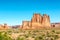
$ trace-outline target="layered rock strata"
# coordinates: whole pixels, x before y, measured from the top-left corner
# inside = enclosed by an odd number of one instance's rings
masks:
[[[32,21],[23,21],[22,28],[25,29],[38,29],[43,28],[47,28],[51,27],[50,21],[50,17],[49,16],[45,14],[42,16],[39,14],[34,14],[31,20]]]

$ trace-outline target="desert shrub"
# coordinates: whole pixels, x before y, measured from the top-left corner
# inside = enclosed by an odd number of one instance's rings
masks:
[[[1,31],[0,33],[0,40],[13,40],[6,34],[8,33],[4,33],[4,35]]]
[[[15,40],[25,40],[26,38],[27,37],[21,36],[20,36]]]
[[[43,36],[37,36],[36,35],[35,40],[43,40]]]
[[[50,40],[54,40],[53,36],[52,38],[51,36]]]
[[[28,38],[30,36],[28,35],[24,35],[24,37]]]
[[[17,40],[24,40],[24,38],[22,38],[18,37]]]
[[[55,30],[52,30],[53,33],[55,33]]]
[[[56,34],[60,34],[60,31],[56,31]]]
[[[59,38],[59,36],[58,35],[54,35],[54,38],[55,40]]]
[[[47,37],[43,40],[54,40],[54,38],[52,37]]]

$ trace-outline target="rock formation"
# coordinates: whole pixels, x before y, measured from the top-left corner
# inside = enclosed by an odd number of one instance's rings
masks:
[[[51,23],[51,27],[56,28],[60,28],[60,23]]]
[[[43,17],[42,21],[42,25],[46,27],[50,27],[51,26],[50,23],[50,17],[48,15],[44,14]]]
[[[32,23],[32,27],[42,26],[41,22],[42,24],[42,16],[39,14],[34,14],[34,15],[31,21]]]
[[[3,25],[0,24],[0,30],[3,29]]]
[[[22,27],[23,26],[22,28],[25,29],[35,29],[46,28],[44,27],[48,28],[52,25],[50,25],[50,20],[49,16],[45,14],[42,16],[39,14],[34,14],[31,20],[32,21],[23,21]]]
[[[42,21],[42,16],[39,14],[34,14],[34,15],[31,21],[34,22],[36,22],[41,23]]]
[[[0,23],[0,30],[10,29],[10,28],[7,24],[1,25]]]
[[[29,29],[29,21],[23,21],[23,29]]]
[[[5,29],[9,29],[9,26],[5,23],[3,27]]]

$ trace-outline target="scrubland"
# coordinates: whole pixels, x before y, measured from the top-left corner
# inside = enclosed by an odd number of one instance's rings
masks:
[[[9,29],[7,30],[0,30],[0,40],[60,40],[60,29],[46,29],[34,30],[28,30],[16,29]]]

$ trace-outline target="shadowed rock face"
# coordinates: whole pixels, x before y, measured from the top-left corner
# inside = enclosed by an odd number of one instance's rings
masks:
[[[50,24],[50,20],[49,16],[45,14],[42,16],[39,14],[34,14],[31,20],[32,21],[24,21],[23,24],[23,28],[30,29],[37,29],[47,27],[45,28],[52,26]]]

